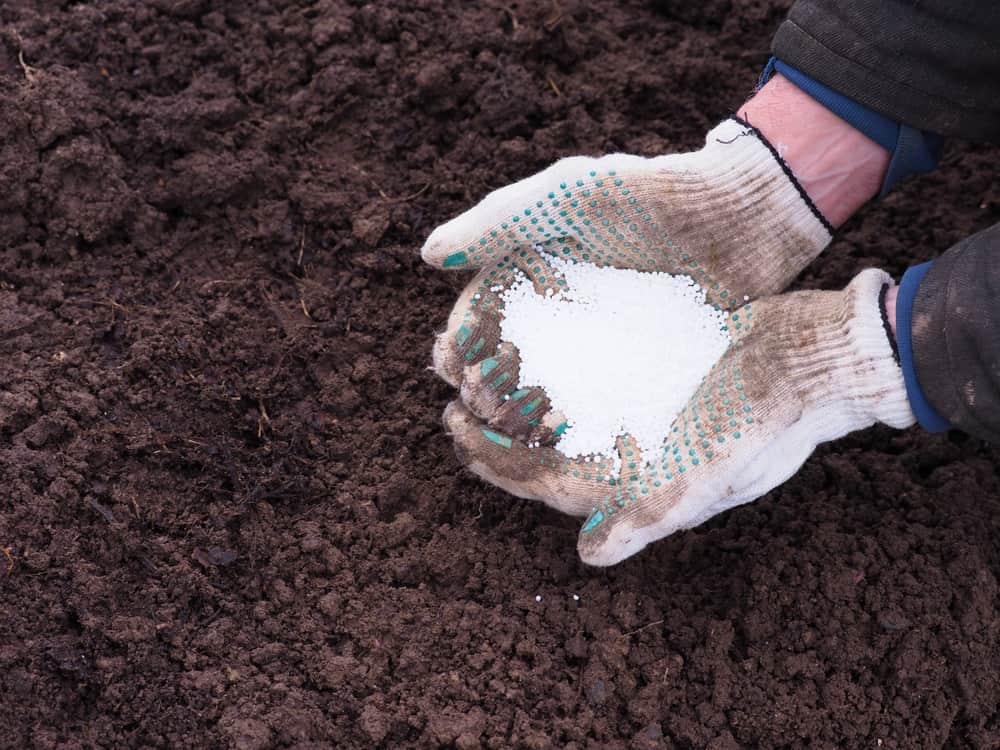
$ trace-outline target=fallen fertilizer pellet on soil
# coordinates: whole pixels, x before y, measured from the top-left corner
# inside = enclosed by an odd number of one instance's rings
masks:
[[[705,291],[689,277],[600,266],[549,257],[550,273],[566,285],[539,295],[528,277],[522,275],[501,295],[505,305],[500,338],[517,346],[521,360],[518,388],[543,387],[554,410],[565,415],[567,427],[555,446],[567,456],[589,462],[593,456],[607,456],[617,465],[616,438],[630,434],[645,458],[659,450],[675,419],[729,343],[725,312],[705,303]]]

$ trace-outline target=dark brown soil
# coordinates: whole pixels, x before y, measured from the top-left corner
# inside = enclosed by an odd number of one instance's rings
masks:
[[[115,0],[93,3],[8,0],[0,9],[0,747],[25,748],[217,747],[918,748],[1000,748],[1000,483],[997,451],[965,436],[868,430],[820,450],[793,480],[760,501],[674,537],[610,571],[587,569],[575,560],[576,521],[486,487],[460,470],[438,420],[450,392],[428,369],[430,343],[463,280],[422,267],[416,250],[430,229],[491,190],[569,154],[625,151],[652,154],[697,146],[705,130],[739,104],[753,83],[785,7],[755,0],[688,2],[443,2]],[[839,288],[860,268],[876,264],[896,274],[1000,218],[997,149],[951,144],[939,173],[911,183],[853,223],[800,284]]]

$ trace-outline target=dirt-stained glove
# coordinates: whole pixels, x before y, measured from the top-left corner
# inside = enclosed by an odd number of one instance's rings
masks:
[[[462,386],[465,368],[495,354],[499,340],[500,292],[508,286],[517,270],[526,274],[540,291],[558,284],[540,253],[602,265],[691,276],[707,291],[708,301],[728,310],[756,297],[779,292],[829,243],[832,231],[767,142],[750,126],[732,117],[711,130],[701,151],[650,158],[616,154],[599,158],[575,157],[563,159],[536,175],[491,193],[473,208],[434,230],[421,251],[427,263],[447,269],[483,269],[461,295],[434,347],[434,368],[451,385]]]
[[[742,324],[729,326],[733,342],[676,420],[671,435],[658,455],[642,455],[629,439],[619,440],[620,472],[615,476],[610,459],[599,463],[568,459],[551,447],[532,448],[482,422],[458,400],[445,409],[445,428],[453,435],[460,460],[477,475],[517,496],[540,500],[563,512],[587,516],[577,546],[583,561],[596,565],[612,565],[676,530],[692,527],[729,508],[754,500],[791,477],[819,444],[880,422],[902,429],[914,423],[901,371],[895,359],[881,308],[882,295],[892,282],[886,273],[873,269],[862,272],[841,292],[808,291],[785,294],[745,304],[730,316]]]

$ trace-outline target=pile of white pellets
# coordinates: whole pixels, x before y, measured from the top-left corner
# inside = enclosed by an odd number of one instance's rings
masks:
[[[564,413],[568,425],[555,447],[568,457],[589,460],[609,457],[618,468],[616,438],[631,434],[647,462],[656,458],[677,416],[729,344],[725,313],[705,303],[705,292],[691,277],[613,268],[549,257],[553,278],[563,280],[565,285],[538,295],[529,279],[521,275],[501,295],[505,305],[500,337],[518,347],[521,361],[519,387],[543,386],[555,410]]]

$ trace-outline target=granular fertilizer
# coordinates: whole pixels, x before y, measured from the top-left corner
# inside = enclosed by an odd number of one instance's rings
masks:
[[[501,295],[505,305],[500,337],[518,347],[521,363],[518,387],[544,387],[554,410],[563,412],[568,426],[555,447],[570,458],[610,457],[617,467],[616,438],[626,434],[634,438],[645,460],[652,460],[664,442],[675,419],[729,343],[725,312],[706,303],[705,291],[691,277],[600,266],[550,257],[548,263],[565,286],[538,295],[529,279],[522,275]]]

